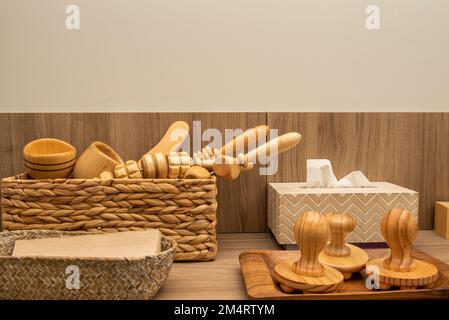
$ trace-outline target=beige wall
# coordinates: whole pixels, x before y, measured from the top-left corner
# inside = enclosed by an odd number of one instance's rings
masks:
[[[83,0],[61,1],[49,0],[0,0],[0,111],[208,111],[212,110],[305,111],[449,111],[449,1],[445,0],[338,0]],[[81,31],[65,30],[65,7],[69,4],[79,4],[81,11]],[[378,4],[381,9],[381,30],[369,32],[365,27],[365,9],[368,4]]]

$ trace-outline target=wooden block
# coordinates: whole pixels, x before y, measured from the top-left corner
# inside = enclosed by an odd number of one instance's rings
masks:
[[[15,246],[12,256],[35,256],[58,257],[75,257],[122,258],[135,258],[159,254],[161,249],[161,237],[160,232],[156,229],[150,229],[142,231],[131,231],[112,233],[106,233],[90,235],[86,235],[58,238],[47,238],[27,240],[16,240]]]
[[[436,202],[435,205],[435,217],[434,228],[436,233],[440,236],[446,239],[449,239],[449,202]]]

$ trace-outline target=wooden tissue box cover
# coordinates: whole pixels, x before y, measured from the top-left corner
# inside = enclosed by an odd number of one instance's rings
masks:
[[[294,224],[301,213],[312,210],[324,213],[329,212],[344,212],[352,214],[357,221],[357,225],[353,232],[348,235],[348,242],[384,242],[380,229],[380,222],[384,213],[391,209],[398,207],[409,210],[418,219],[419,196],[418,192],[386,182],[373,182],[374,187],[366,188],[307,188],[305,183],[270,183],[268,194],[268,225],[279,244],[295,244],[293,229]]]

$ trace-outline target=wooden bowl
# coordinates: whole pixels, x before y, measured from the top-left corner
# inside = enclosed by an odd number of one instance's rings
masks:
[[[42,139],[33,140],[24,147],[23,152],[24,163],[27,173],[31,178],[38,179],[48,179],[65,178],[69,176],[73,169],[76,161],[76,149],[68,143],[57,139],[46,138]]]
[[[120,156],[111,147],[104,143],[99,141],[95,141],[87,148],[79,158],[75,165],[74,170],[74,178],[82,178],[84,179],[100,177],[100,174],[105,171],[114,172],[115,167],[120,164],[124,164],[124,163]]]

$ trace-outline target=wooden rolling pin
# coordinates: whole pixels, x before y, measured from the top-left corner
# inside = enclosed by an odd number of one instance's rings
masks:
[[[238,159],[218,154],[216,156],[221,158],[216,161],[213,167],[216,176],[221,178],[233,180],[238,177],[242,168],[248,168],[262,158],[266,158],[277,155],[290,149],[297,145],[300,142],[302,135],[296,132],[291,132],[273,139],[259,147],[254,149]]]
[[[270,127],[266,125],[261,125],[250,129],[249,129],[220,148],[219,151],[221,155],[236,156],[240,152],[244,152],[249,146],[250,139],[254,139],[253,143],[257,144],[260,138],[268,136],[270,131]]]

